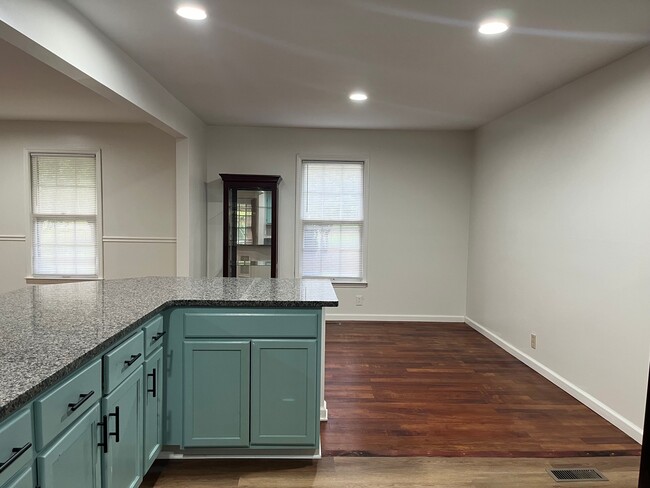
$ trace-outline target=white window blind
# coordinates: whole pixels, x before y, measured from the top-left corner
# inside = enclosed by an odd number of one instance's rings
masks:
[[[32,272],[34,276],[82,276],[97,277],[99,272],[98,244],[97,165],[95,154],[49,154],[31,153],[32,225]]]
[[[365,221],[364,214],[364,161],[302,161],[301,216],[302,229],[301,270],[302,277],[318,277],[344,281],[362,281],[364,277],[363,238]]]

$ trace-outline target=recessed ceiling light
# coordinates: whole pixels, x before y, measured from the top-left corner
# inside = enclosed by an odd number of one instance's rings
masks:
[[[176,14],[186,19],[195,20],[203,20],[207,18],[207,15],[204,9],[198,7],[192,6],[181,6],[176,10]]]
[[[368,98],[367,94],[363,92],[354,92],[349,95],[349,99],[353,101],[360,102],[366,101]]]
[[[487,35],[497,35],[506,32],[509,28],[508,23],[502,20],[487,20],[480,23],[478,31],[482,34]]]

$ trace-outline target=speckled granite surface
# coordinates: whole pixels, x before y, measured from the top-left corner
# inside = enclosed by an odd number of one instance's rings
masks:
[[[331,284],[324,280],[298,280],[225,278],[203,279],[167,277],[156,277],[51,285],[29,286],[0,296],[0,421],[29,402],[41,393],[90,360],[106,351],[158,312],[173,306],[258,307],[318,308],[325,306],[338,306],[338,300]]]

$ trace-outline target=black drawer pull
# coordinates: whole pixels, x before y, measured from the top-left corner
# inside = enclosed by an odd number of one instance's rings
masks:
[[[147,388],[147,393],[152,393],[152,397],[156,399],[157,391],[157,390],[156,367],[154,368],[150,374],[147,374],[147,378],[152,377],[153,381],[153,385],[152,389]]]
[[[139,359],[142,355],[143,354],[139,353],[135,355],[131,355],[131,356],[130,360],[125,360],[124,363],[127,366],[125,367],[129,367]]]
[[[79,395],[79,400],[75,403],[69,403],[68,405],[68,409],[72,412],[76,411],[80,406],[94,395],[94,391],[90,391],[89,393]]]
[[[108,436],[114,436],[115,438],[115,442],[118,443],[120,442],[120,425],[119,406],[115,406],[115,412],[113,413],[109,413],[108,417],[115,417],[115,430],[114,432],[110,432],[109,431]]]
[[[97,424],[102,427],[102,437],[104,440],[103,442],[99,442],[97,446],[103,447],[103,451],[104,453],[108,453],[108,422],[106,414],[102,417],[102,421]]]
[[[166,332],[164,331],[162,331],[152,336],[151,342],[153,343],[157,341],[164,336]]]
[[[32,444],[28,442],[27,444],[20,448],[12,448],[12,454],[7,461],[0,463],[0,474],[18,459],[18,458],[32,447]]]

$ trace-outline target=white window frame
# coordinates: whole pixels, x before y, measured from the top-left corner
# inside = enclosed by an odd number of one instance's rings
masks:
[[[302,276],[302,239],[303,235],[302,208],[302,190],[303,162],[363,163],[363,222],[361,239],[362,255],[362,277],[358,280],[352,280],[348,278],[331,278],[332,284],[336,286],[364,287],[368,286],[368,245],[369,223],[369,156],[342,156],[304,155],[298,154],[296,165],[296,197],[295,204],[296,210],[295,233],[295,251],[294,276],[299,279],[328,279],[326,278],[311,278]]]
[[[27,268],[29,274],[26,278],[27,282],[68,281],[90,281],[103,279],[103,236],[102,179],[101,150],[95,149],[84,150],[80,149],[69,150],[55,149],[24,149],[24,167],[26,191],[25,205],[27,226],[26,238],[27,258]],[[35,275],[33,267],[33,224],[31,158],[32,154],[49,155],[91,156],[95,157],[96,169],[97,206],[96,225],[97,259],[97,275]]]

